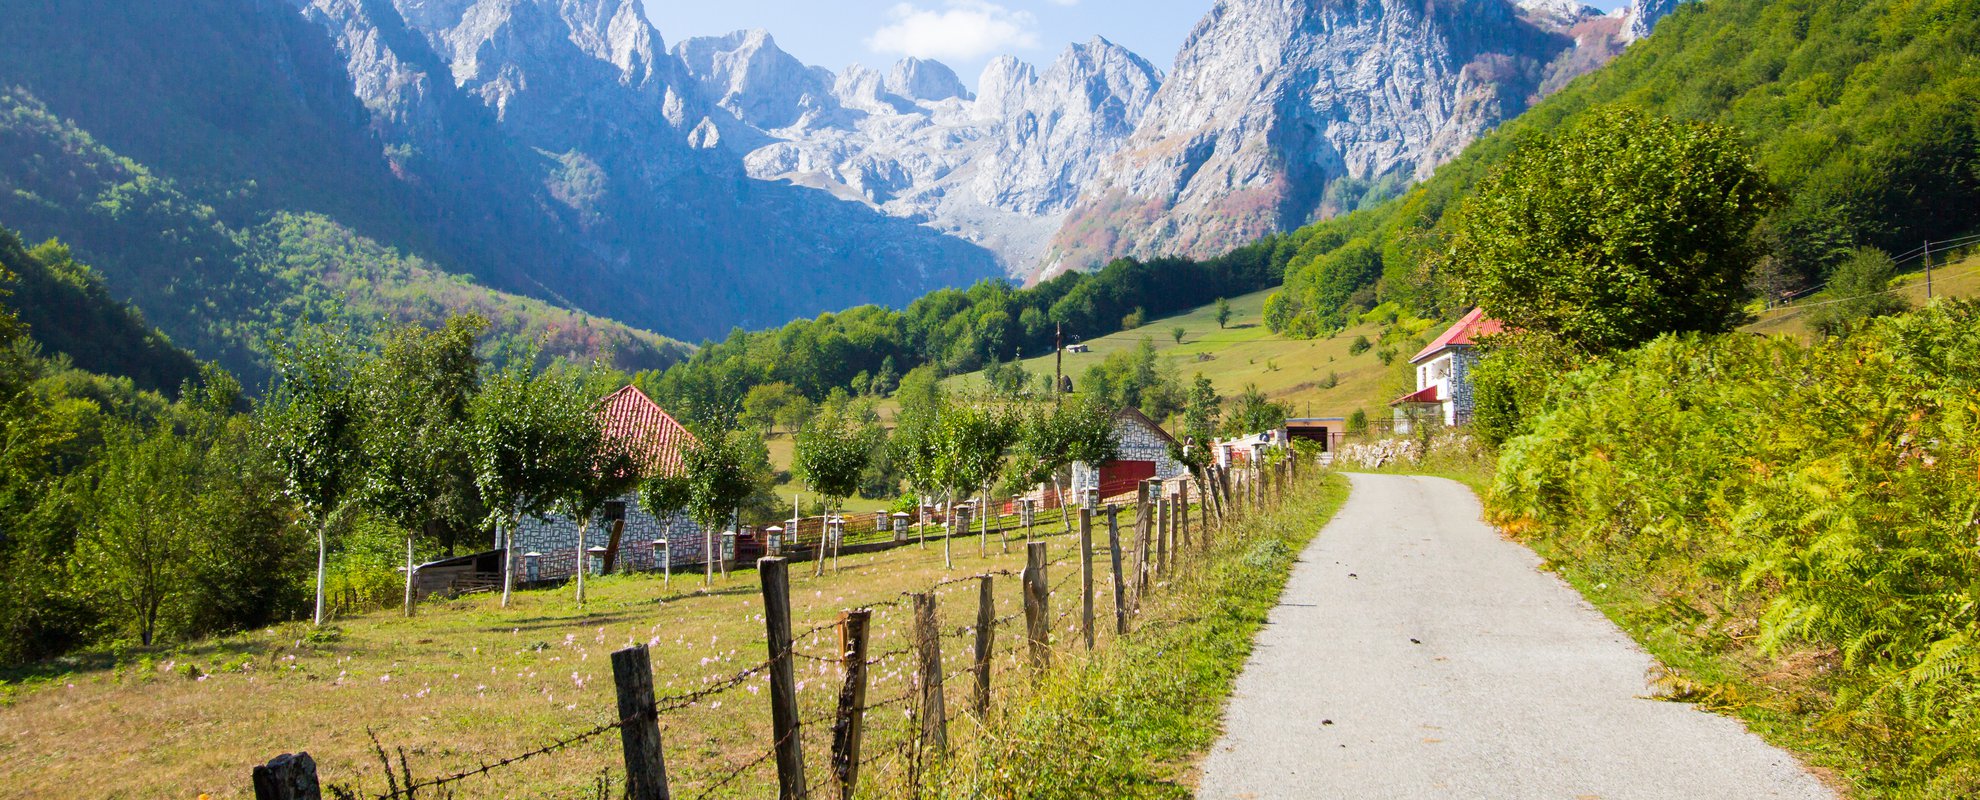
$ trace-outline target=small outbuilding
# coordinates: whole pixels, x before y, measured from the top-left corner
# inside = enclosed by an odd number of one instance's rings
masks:
[[[1158,424],[1137,409],[1129,407],[1115,414],[1115,434],[1119,445],[1116,459],[1099,465],[1077,462],[1072,466],[1072,497],[1084,497],[1087,490],[1097,488],[1103,500],[1137,493],[1141,481],[1152,479],[1167,481],[1185,478],[1188,469],[1171,454],[1181,445]]]

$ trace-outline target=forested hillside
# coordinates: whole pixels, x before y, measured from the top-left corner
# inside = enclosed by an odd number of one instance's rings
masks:
[[[68,247],[50,241],[28,250],[14,232],[0,227],[0,274],[11,274],[11,281],[0,280],[0,289],[12,292],[10,305],[20,309],[20,319],[45,354],[67,356],[77,368],[96,373],[129,377],[138,388],[156,391],[176,391],[182,383],[199,377],[198,361],[153,327],[133,308],[110,297],[102,277],[87,265],[77,262]]]
[[[1449,235],[1445,214],[1527,137],[1570,129],[1599,109],[1620,104],[1655,115],[1728,125],[1742,137],[1783,198],[1758,228],[1769,255],[1756,272],[1777,291],[1819,281],[1856,246],[1874,246],[1894,253],[1976,228],[1980,191],[1980,6],[1959,0],[1714,0],[1684,5],[1659,23],[1655,34],[1479,141],[1421,185],[1386,206],[1309,227],[1287,271],[1285,289],[1267,311],[1274,329],[1308,335],[1338,328],[1350,313],[1389,299],[1423,313],[1448,315],[1458,310],[1441,258]]]
[[[267,339],[302,321],[338,321],[368,333],[394,321],[436,324],[450,313],[476,312],[492,320],[496,334],[540,341],[546,353],[608,359],[626,369],[662,368],[686,352],[687,347],[646,331],[481,286],[468,276],[447,274],[429,262],[384,246],[319,213],[258,213],[263,189],[252,180],[202,192],[189,188],[103,146],[93,136],[58,118],[23,90],[0,88],[0,159],[11,166],[0,173],[0,225],[18,228],[30,242],[57,235],[103,277],[98,286],[111,298],[140,298],[152,321],[184,347],[239,374],[248,386],[258,388],[267,376]]]

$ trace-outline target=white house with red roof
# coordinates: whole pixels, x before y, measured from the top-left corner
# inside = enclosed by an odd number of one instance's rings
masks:
[[[1482,309],[1473,309],[1409,360],[1416,370],[1416,390],[1392,402],[1396,433],[1409,433],[1417,422],[1441,419],[1445,427],[1469,423],[1473,407],[1470,372],[1477,359],[1475,348],[1481,338],[1504,331],[1502,322],[1484,316]]]
[[[583,548],[605,548],[615,572],[622,569],[649,570],[662,566],[657,540],[667,540],[668,562],[674,565],[702,564],[705,547],[701,529],[682,513],[658,519],[641,506],[635,490],[607,504],[587,530]],[[696,437],[636,386],[627,386],[601,400],[599,410],[608,434],[629,442],[642,458],[647,476],[670,474],[682,469],[683,453]],[[526,520],[519,526],[514,540],[519,557],[513,560],[519,582],[559,580],[572,576],[577,564],[578,532],[577,521],[555,514]],[[593,563],[593,570],[601,569],[603,563]]]

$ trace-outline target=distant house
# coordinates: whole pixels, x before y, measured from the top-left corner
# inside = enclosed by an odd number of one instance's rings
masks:
[[[1085,490],[1099,488],[1102,499],[1135,493],[1140,481],[1151,479],[1174,480],[1186,476],[1188,469],[1171,455],[1171,447],[1180,447],[1176,440],[1156,423],[1137,409],[1130,407],[1116,413],[1115,434],[1119,445],[1116,459],[1099,465],[1078,462],[1073,465],[1071,485],[1074,498],[1084,497]]]
[[[705,549],[701,529],[682,513],[659,519],[642,508],[634,491],[606,505],[586,531],[584,547],[613,548],[615,527],[618,535],[614,569],[656,570],[661,564],[654,541],[668,540],[672,565],[702,564]],[[598,407],[609,435],[632,443],[647,475],[667,474],[682,468],[682,452],[695,440],[692,434],[636,387],[628,386],[603,399]],[[542,518],[525,518],[515,532],[516,557],[510,560],[519,584],[564,580],[573,575],[577,564],[578,526],[574,520],[552,513]],[[494,550],[420,565],[415,580],[422,595],[500,582],[502,540],[498,532]]]
[[[1085,353],[1090,352],[1089,346],[1085,344],[1076,343],[1065,346],[1065,351],[1069,353]]]
[[[1440,420],[1444,426],[1462,425],[1470,421],[1473,405],[1470,371],[1476,360],[1475,347],[1480,338],[1504,331],[1502,323],[1484,316],[1481,309],[1473,309],[1409,360],[1416,370],[1416,390],[1392,402],[1396,433],[1410,433],[1414,425]]]

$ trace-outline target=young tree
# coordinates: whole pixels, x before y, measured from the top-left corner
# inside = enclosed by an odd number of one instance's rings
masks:
[[[1282,427],[1290,413],[1283,404],[1272,401],[1261,392],[1255,384],[1247,384],[1243,392],[1235,398],[1226,419],[1226,432],[1231,435],[1243,435]]]
[[[200,456],[189,443],[165,429],[144,438],[127,429],[114,432],[96,470],[90,495],[95,510],[77,544],[77,560],[114,607],[127,614],[143,645],[152,645],[166,604],[186,589],[193,546],[200,533],[192,511],[197,500]]]
[[[683,450],[681,470],[650,477],[639,486],[642,506],[659,518],[683,511],[704,530],[704,585],[712,584],[715,560],[717,556],[714,533],[745,502],[769,480],[767,465],[760,460],[760,439],[741,429],[724,435],[702,435]]]
[[[1001,473],[1003,460],[1011,443],[1011,426],[998,410],[963,404],[949,406],[941,418],[938,431],[937,463],[941,486],[947,490],[951,499],[967,497],[987,487]],[[944,543],[945,567],[953,568],[950,540],[954,534],[953,527]]]
[[[1097,397],[1090,395],[1081,401],[1038,410],[1023,418],[1016,431],[1012,465],[1013,480],[1022,486],[1050,482],[1060,498],[1062,522],[1071,531],[1070,514],[1060,476],[1074,462],[1098,464],[1114,459],[1118,448],[1114,415],[1105,402]]]
[[[305,329],[275,344],[276,387],[260,411],[266,434],[285,480],[287,493],[301,512],[305,523],[316,532],[318,553],[313,621],[319,626],[324,622],[328,535],[331,528],[341,522],[353,505],[365,469],[359,436],[362,430],[361,399],[355,385],[356,352],[345,331],[317,327]]]
[[[1230,304],[1226,298],[1218,297],[1215,302],[1215,308],[1216,320],[1220,329],[1225,329],[1233,314]]]
[[[515,531],[524,517],[539,517],[567,493],[570,476],[579,471],[573,464],[574,441],[582,441],[598,423],[594,403],[580,377],[571,369],[536,372],[532,369],[533,355],[524,355],[488,377],[469,405],[468,450],[475,468],[476,482],[489,509],[489,521],[501,527],[504,545],[503,608],[508,605],[513,589]]]
[[[857,422],[843,405],[832,405],[814,417],[796,436],[792,473],[810,489],[825,498],[826,514],[830,519],[842,500],[856,493],[872,452],[873,431]],[[814,567],[822,575],[826,544],[821,537],[818,564]]]
[[[1908,300],[1888,290],[1896,267],[1891,258],[1880,250],[1865,247],[1855,251],[1835,269],[1828,282],[1828,291],[1835,299],[1826,300],[1811,313],[1810,327],[1824,336],[1840,336],[1864,320],[1901,313],[1910,309]]]
[[[1551,334],[1590,353],[1630,347],[1668,331],[1730,331],[1742,317],[1747,277],[1759,253],[1750,232],[1774,203],[1774,194],[1735,131],[1716,125],[1655,117],[1622,107],[1598,111],[1569,131],[1525,138],[1452,215],[1447,259],[1464,295],[1511,328]]]
[[[1186,329],[1181,326],[1177,326],[1172,329],[1171,334],[1174,341],[1177,345],[1181,344],[1187,334]]]
[[[552,507],[561,515],[577,522],[574,558],[577,566],[575,578],[575,600],[581,607],[585,601],[585,580],[588,569],[587,538],[591,522],[608,503],[633,490],[641,480],[641,463],[633,441],[608,431],[595,403],[585,420],[571,420],[569,436],[562,441],[562,451],[553,459],[562,466],[563,473],[556,482],[556,495]],[[600,381],[579,379],[580,385],[590,384],[595,390],[585,393],[587,397],[599,396]]]
[[[360,367],[358,381],[359,402],[364,411],[360,438],[364,468],[360,480],[361,498],[369,507],[407,532],[404,615],[414,614],[414,568],[416,540],[423,535],[433,538],[444,527],[461,527],[478,498],[473,497],[473,468],[465,448],[469,405],[479,383],[480,361],[474,351],[475,341],[488,324],[479,316],[452,317],[441,329],[432,331],[413,324],[392,331],[378,356]]]
[[[948,402],[933,369],[923,366],[910,371],[901,382],[898,394],[900,408],[895,418],[896,427],[888,443],[893,462],[920,500],[917,511],[942,489],[940,454],[940,421],[945,416]],[[925,532],[925,518],[916,521]]]
[[[1217,393],[1211,380],[1199,373],[1194,378],[1189,392],[1184,414],[1184,431],[1186,439],[1194,440],[1201,448],[1206,449],[1218,430],[1223,398]]]
[[[742,403],[741,421],[747,425],[757,425],[774,430],[776,425],[785,424],[792,420],[800,420],[805,411],[799,406],[808,406],[809,402],[790,384],[785,382],[762,383],[750,388]]]

